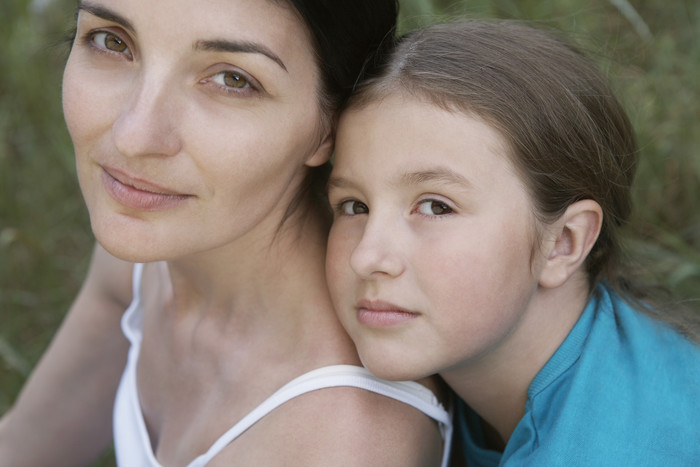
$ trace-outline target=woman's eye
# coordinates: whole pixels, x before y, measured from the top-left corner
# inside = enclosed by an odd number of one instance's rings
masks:
[[[212,80],[216,83],[223,86],[229,88],[242,89],[250,87],[250,83],[246,77],[239,73],[232,71],[225,71],[215,74]]]
[[[338,210],[340,214],[354,216],[352,215],[365,214],[369,212],[368,208],[365,204],[355,200],[348,200],[340,203]]]
[[[91,34],[91,39],[96,47],[113,52],[126,55],[130,57],[131,56],[131,52],[125,41],[116,35],[106,31],[101,31]]]
[[[437,216],[449,214],[453,212],[452,208],[451,208],[445,203],[435,200],[425,200],[420,202],[416,208],[415,211],[421,214],[431,216]]]

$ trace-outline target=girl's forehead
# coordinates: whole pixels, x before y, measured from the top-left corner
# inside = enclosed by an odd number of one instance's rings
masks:
[[[477,116],[457,110],[449,110],[423,99],[402,93],[392,93],[346,110],[341,117],[338,130],[337,157],[344,163],[357,163],[360,158],[357,154],[373,154],[380,160],[389,160],[387,153],[401,154],[392,160],[398,164],[409,163],[424,165],[442,161],[444,166],[454,166],[467,173],[477,173],[481,168],[486,176],[492,176],[496,167],[512,173],[507,141],[500,132],[487,122]]]

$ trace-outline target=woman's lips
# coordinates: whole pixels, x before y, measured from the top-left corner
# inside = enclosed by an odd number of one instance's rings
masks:
[[[375,301],[361,300],[357,306],[357,319],[361,324],[372,327],[387,327],[399,325],[416,318],[419,314],[405,309],[387,302],[381,301]]]
[[[103,167],[102,174],[102,180],[106,190],[115,201],[125,206],[136,210],[149,211],[157,211],[172,208],[181,204],[192,196],[173,192],[143,180],[133,178],[117,170]]]

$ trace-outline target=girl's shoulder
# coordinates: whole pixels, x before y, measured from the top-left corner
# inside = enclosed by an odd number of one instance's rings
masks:
[[[674,361],[683,360],[688,362],[691,366],[700,365],[700,345],[684,336],[669,322],[663,320],[663,310],[655,310],[652,306],[633,300],[627,300],[609,286],[599,286],[589,306],[594,306],[595,320],[591,333],[599,333],[611,344],[615,343],[623,349],[627,349],[630,353],[643,355],[652,360],[659,360],[668,359]]]
[[[537,390],[530,393],[526,414],[511,437],[504,456],[513,465],[553,465],[563,463],[581,465],[667,465],[691,465],[700,455],[700,426],[697,422],[700,416],[700,347],[687,339],[665,323],[651,318],[611,290],[598,288],[571,334],[532,383]]]

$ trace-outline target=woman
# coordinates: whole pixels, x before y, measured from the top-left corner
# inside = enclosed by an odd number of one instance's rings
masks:
[[[363,67],[372,71],[365,58],[392,33],[397,11],[394,1],[289,1],[222,0],[204,5],[184,0],[122,1],[93,0],[80,2],[76,36],[64,74],[64,112],[76,153],[79,180],[98,242],[88,278],[60,331],[11,412],[0,425],[0,462],[4,465],[75,465],[89,463],[109,444],[114,393],[115,449],[121,465],[272,465],[294,463],[300,465],[436,465],[442,452],[439,426],[410,405],[364,390],[351,387],[317,390],[329,386],[383,386],[360,369],[354,346],[336,319],[325,288],[324,261],[327,220],[315,202],[314,187],[324,182],[323,174],[333,146],[333,117]],[[423,387],[407,384],[376,390],[382,394],[419,395],[416,404],[448,420]],[[299,376],[316,381],[299,396],[270,396]],[[120,319],[128,341],[121,336]]]

